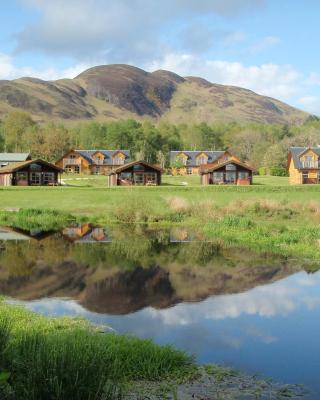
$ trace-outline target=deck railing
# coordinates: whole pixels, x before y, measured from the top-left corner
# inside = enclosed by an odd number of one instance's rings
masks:
[[[319,163],[319,161],[302,161],[301,164],[302,164],[302,168],[314,168],[316,169],[320,168]]]
[[[70,158],[67,158],[63,159],[63,167],[67,166],[68,165],[80,165],[81,163],[81,161],[77,159]]]

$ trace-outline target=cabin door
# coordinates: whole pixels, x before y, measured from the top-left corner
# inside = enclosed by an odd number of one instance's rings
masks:
[[[134,175],[134,184],[137,185],[144,185],[145,181],[144,183],[144,173],[139,173],[135,172]]]
[[[234,171],[228,171],[227,173],[226,171],[225,178],[225,182],[228,184],[232,184],[236,183],[236,172]]]
[[[41,185],[41,174],[42,176],[41,172],[31,172],[30,177],[30,184],[33,185]]]

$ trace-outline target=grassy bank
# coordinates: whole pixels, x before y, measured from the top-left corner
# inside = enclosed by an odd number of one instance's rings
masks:
[[[66,319],[50,319],[32,313],[22,308],[0,302],[0,388],[2,392],[1,399],[8,398],[28,400],[51,399],[67,400],[72,399],[80,400],[87,399],[111,399],[122,398],[121,393],[130,382],[143,380],[152,381],[160,381],[170,379],[186,378],[195,372],[195,366],[191,357],[180,351],[175,350],[170,347],[160,347],[147,340],[143,340],[109,333],[104,334],[91,327],[85,321]]]

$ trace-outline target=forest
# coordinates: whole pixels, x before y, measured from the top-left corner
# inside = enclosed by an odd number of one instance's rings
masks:
[[[100,122],[90,121],[71,124],[55,123],[57,122],[41,123],[35,122],[30,114],[20,111],[11,111],[0,122],[0,151],[7,152],[31,152],[33,158],[41,158],[51,161],[57,161],[69,148],[88,149],[129,149],[133,159],[144,159],[149,162],[156,163],[169,168],[169,150],[215,150],[228,149],[253,166],[261,174],[286,175],[287,153],[289,146],[314,146],[320,144],[320,119],[316,117],[311,117],[302,125],[283,125],[250,123],[242,126],[236,122],[225,124],[220,123],[212,124],[203,123],[192,125],[181,124],[176,126],[162,121],[157,123],[151,121],[121,120],[113,122]]]

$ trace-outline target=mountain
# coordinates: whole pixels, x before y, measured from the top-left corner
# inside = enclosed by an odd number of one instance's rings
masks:
[[[150,73],[138,68],[127,65],[118,64],[114,65],[96,66],[85,71],[73,79],[64,79],[53,81],[47,81],[27,77],[10,81],[6,80],[0,80],[0,117],[4,115],[10,110],[21,109],[32,114],[36,120],[41,121],[65,119],[66,120],[113,120],[124,118],[163,120],[174,123],[223,122],[248,122],[294,124],[302,124],[310,115],[275,99],[259,95],[249,90],[237,87],[211,83],[204,79],[197,77],[182,77],[172,72],[161,70]]]

